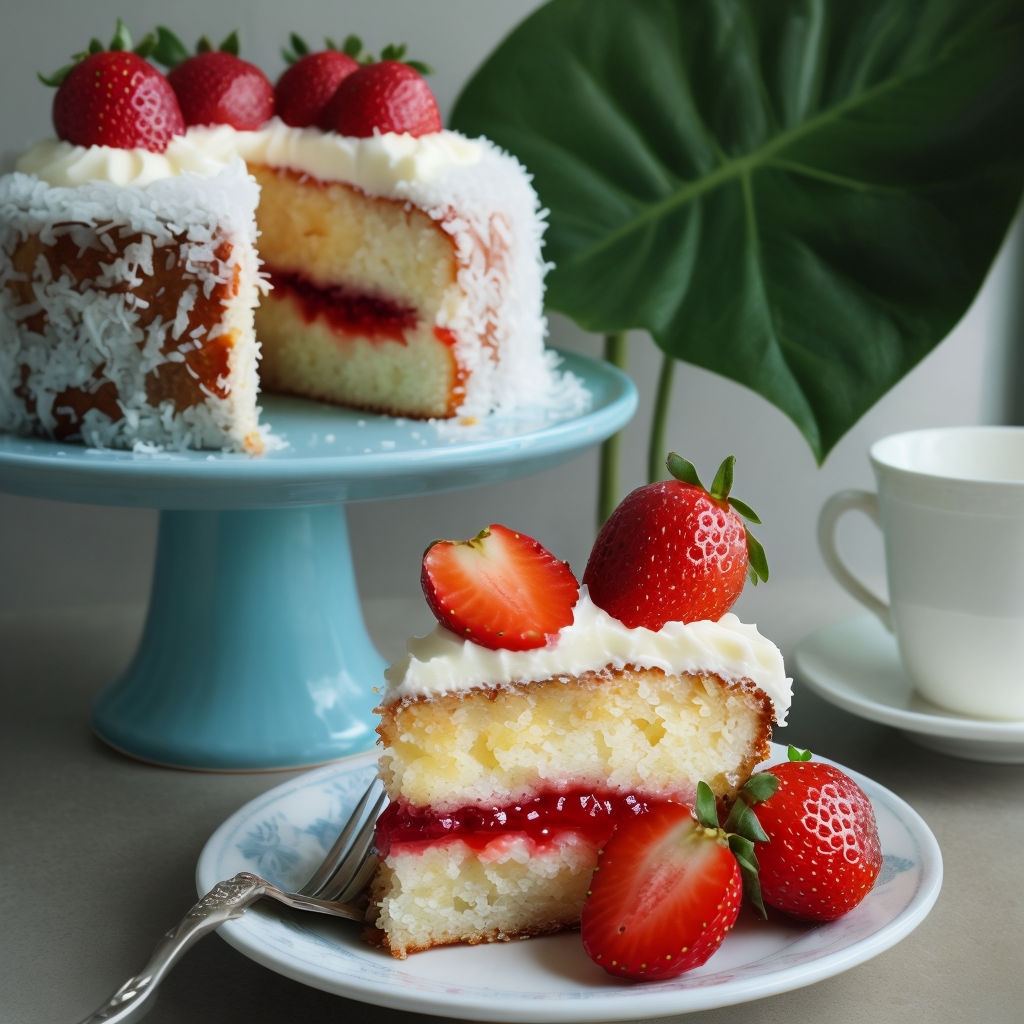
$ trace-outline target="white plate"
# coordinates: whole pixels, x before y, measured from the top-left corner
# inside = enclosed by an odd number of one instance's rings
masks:
[[[512,943],[433,949],[400,961],[361,942],[359,926],[319,915],[280,911],[268,903],[221,927],[220,934],[246,956],[286,976],[328,992],[390,1008],[483,1021],[592,1022],[645,1018],[726,1006],[802,987],[846,970],[886,950],[910,933],[926,917],[940,891],[943,864],[936,840],[922,819],[903,801],[874,782],[851,772],[870,796],[876,812],[885,861],[879,880],[861,905],[838,921],[818,926],[799,925],[774,916],[768,923],[745,911],[730,936],[707,964],[674,980],[643,985],[627,984],[607,975],[587,958],[576,932]],[[241,870],[255,871],[286,887],[301,885],[325,851],[375,770],[375,754],[359,755],[299,776],[243,806],[210,837],[198,861],[197,882],[200,893]],[[775,758],[784,758],[783,748],[773,744]]]
[[[920,745],[958,757],[995,763],[1024,763],[1024,721],[995,721],[970,718],[939,708],[918,696],[901,666],[896,640],[874,616],[864,616],[827,625],[800,641],[794,652],[795,676],[829,702],[866,719],[896,727]]]

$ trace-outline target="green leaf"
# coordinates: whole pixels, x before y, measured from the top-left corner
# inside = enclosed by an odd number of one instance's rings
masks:
[[[175,67],[192,55],[186,46],[176,34],[165,26],[157,26],[155,31],[156,41],[152,54],[153,58],[159,63],[170,69]]]
[[[762,521],[749,505],[739,499],[729,497],[730,505],[743,517],[749,521],[759,525]]]
[[[747,530],[745,534],[748,552],[748,577],[754,586],[760,581],[767,582],[769,575],[769,569],[765,552],[762,544]]]
[[[762,918],[766,918],[767,914],[764,903],[759,878],[759,865],[756,855],[754,844],[750,839],[734,834],[729,836],[729,846],[741,869],[741,878],[745,897],[755,908]]]
[[[752,775],[741,789],[741,795],[748,804],[758,803],[766,800],[775,793],[778,788],[779,782],[778,778],[770,772],[764,771]]]
[[[697,786],[694,811],[698,822],[706,827],[713,828],[719,828],[717,805],[716,799],[713,792],[706,782],[700,781]]]
[[[286,64],[291,65],[309,53],[309,47],[305,40],[296,33],[292,32],[289,36],[289,46],[283,47],[280,53]]]
[[[666,465],[671,475],[682,482],[691,484],[704,489],[695,466],[688,460],[673,452],[667,456]]]
[[[218,51],[228,53],[234,56],[238,56],[240,52],[240,42],[238,30],[234,30],[219,44]]]
[[[362,40],[356,34],[349,34],[345,39],[342,45],[341,51],[354,59],[358,60],[362,52],[363,46]]]
[[[531,172],[550,219],[545,255],[556,265],[548,279],[547,303],[585,329],[604,334],[644,328],[668,355],[731,378],[772,402],[794,421],[819,459],[880,398],[948,334],[976,295],[1019,203],[1024,174],[1024,4],[1007,0],[552,0],[519,25],[496,49],[467,84],[453,108],[452,126],[471,135],[485,134],[517,155]]]
[[[810,750],[805,750],[798,748],[789,743],[787,750],[788,761],[807,761],[811,760],[813,756]]]
[[[728,498],[733,483],[735,460],[735,456],[728,456],[719,467],[709,492],[712,497],[719,499]]]
[[[115,32],[108,49],[112,51],[130,51],[132,48],[132,40],[130,32],[122,19],[118,18],[116,22]]]

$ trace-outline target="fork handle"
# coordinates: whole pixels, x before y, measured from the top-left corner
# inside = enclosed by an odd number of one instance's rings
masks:
[[[151,997],[170,969],[193,944],[225,922],[238,917],[268,890],[266,881],[248,872],[242,872],[229,879],[219,882],[193,906],[179,924],[167,933],[143,968],[119,987],[104,1005],[82,1020],[79,1024],[124,1024],[141,1019],[152,1005]]]

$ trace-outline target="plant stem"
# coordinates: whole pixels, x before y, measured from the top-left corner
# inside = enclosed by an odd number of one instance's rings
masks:
[[[597,527],[600,528],[619,502],[622,435],[621,429],[602,443],[600,452],[597,515]],[[627,361],[627,338],[626,331],[604,335],[604,359],[619,370],[625,370]]]
[[[666,437],[668,418],[676,360],[664,352],[658,379],[648,449],[648,482],[656,481],[664,477],[665,461],[668,453]]]

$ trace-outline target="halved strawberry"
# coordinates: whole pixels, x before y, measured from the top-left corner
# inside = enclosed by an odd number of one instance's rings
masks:
[[[724,829],[699,823],[688,806],[664,803],[620,824],[601,852],[581,915],[581,934],[585,950],[592,960],[611,974],[636,980],[655,980],[672,977],[702,965],[718,949],[738,917],[743,891],[741,871]]]
[[[534,539],[495,523],[468,541],[441,540],[432,544],[424,554],[420,581],[428,604],[440,623],[459,636],[491,649],[525,650],[544,646],[550,636],[571,623],[579,586],[568,565],[557,558]]]

